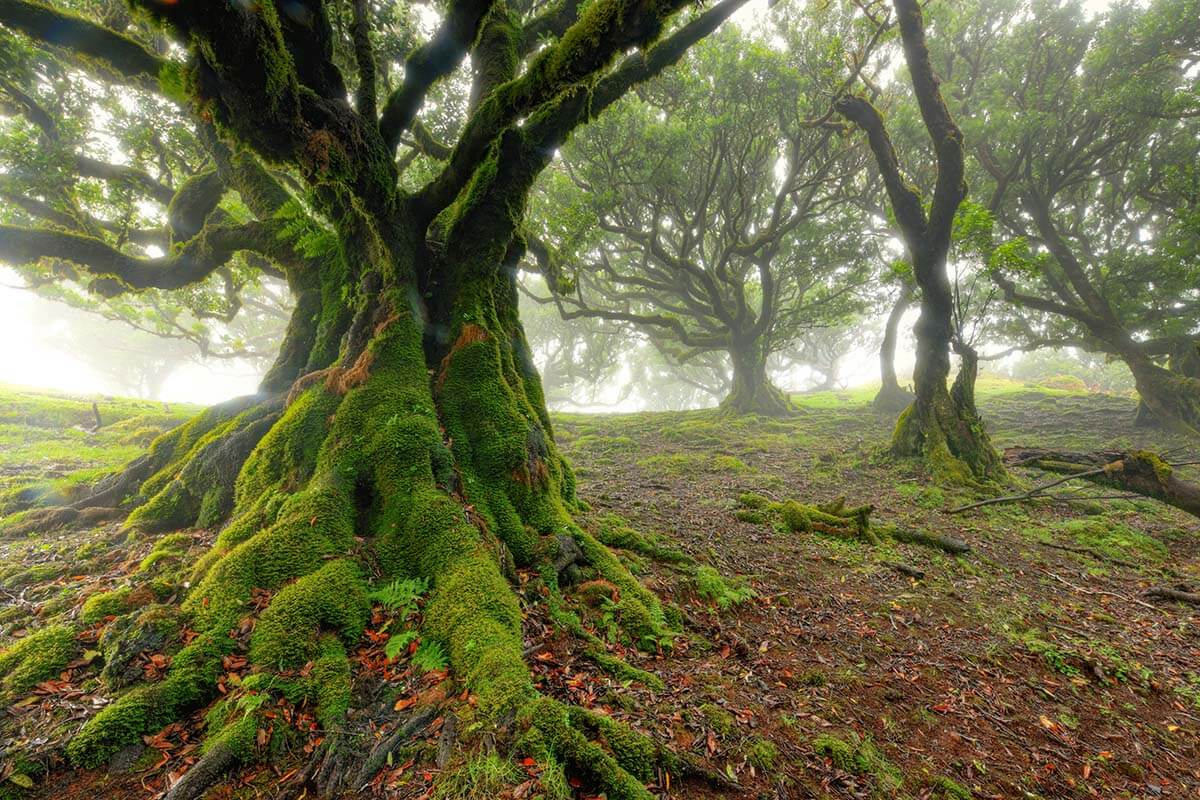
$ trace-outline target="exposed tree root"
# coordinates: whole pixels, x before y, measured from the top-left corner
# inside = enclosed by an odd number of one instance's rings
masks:
[[[901,574],[919,581],[925,579],[925,572],[919,568],[906,564],[898,562],[888,562],[888,566],[897,572]]]
[[[98,487],[95,495],[136,506],[127,524],[144,535],[187,526],[221,526],[213,548],[192,564],[178,564],[178,585],[191,584],[180,607],[136,607],[110,624],[104,655],[116,665],[126,639],[132,648],[153,632],[171,663],[162,679],[123,687],[112,672],[113,701],[88,720],[66,746],[72,763],[86,767],[102,764],[121,749],[208,705],[203,756],[168,793],[169,800],[195,800],[242,765],[265,760],[287,742],[263,714],[277,702],[308,709],[325,734],[325,745],[298,779],[324,796],[362,789],[394,750],[443,715],[435,762],[450,769],[455,749],[500,744],[562,765],[611,798],[650,798],[643,784],[658,770],[720,782],[720,776],[615,722],[538,695],[524,659],[514,566],[537,573],[554,622],[583,641],[585,653],[605,671],[661,689],[662,680],[615,657],[579,616],[588,612],[584,586],[610,587],[598,597],[611,635],[646,651],[668,646],[681,627],[681,614],[646,590],[609,548],[610,544],[673,564],[686,575],[700,571],[696,562],[658,540],[607,524],[597,539],[574,524],[573,478],[553,446],[548,420],[538,411],[506,342],[483,329],[457,338],[430,381],[418,327],[395,316],[376,328],[352,385],[311,382],[285,405],[283,395],[249,399],[212,410],[156,440],[149,453]],[[419,635],[443,648],[459,701],[449,710],[442,699],[417,708],[380,741],[346,720],[355,699],[349,650],[359,642],[371,614],[370,584],[402,577],[423,577],[431,587]],[[235,687],[222,682],[230,658],[244,662],[247,673]],[[573,605],[570,588],[579,587],[584,602]]]
[[[53,506],[45,509],[30,509],[5,527],[4,535],[10,537],[22,536],[34,532],[50,531],[66,527],[88,526],[110,521],[125,516],[126,512],[119,508],[89,507],[81,510],[68,506]]]
[[[971,547],[968,543],[952,537],[899,528],[894,526],[888,526],[886,530],[889,537],[898,541],[911,544],[915,544],[944,551],[953,555],[963,555],[971,552]]]
[[[239,760],[237,754],[231,745],[225,742],[216,742],[207,749],[196,763],[169,789],[162,800],[196,800],[201,797],[213,786],[228,775],[236,766]]]

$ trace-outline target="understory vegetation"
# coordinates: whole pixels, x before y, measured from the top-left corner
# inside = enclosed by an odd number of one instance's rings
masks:
[[[1106,797],[1139,796],[1143,786],[1190,787],[1200,712],[1200,675],[1189,642],[1196,610],[1141,596],[1145,588],[1200,581],[1196,519],[1146,499],[1088,499],[1103,491],[1069,490],[1066,498],[993,506],[955,517],[944,513],[975,495],[944,487],[887,452],[888,420],[870,407],[871,393],[794,396],[795,419],[738,418],[712,411],[598,416],[560,415],[554,421],[590,508],[580,517],[636,582],[623,584],[584,567],[569,600],[533,602],[551,587],[520,568],[521,646],[543,698],[600,735],[601,750],[634,767],[636,778],[667,792],[648,733],[680,755],[712,764],[710,780],[689,783],[684,796],[1056,797],[1083,791]],[[182,723],[164,719],[145,739],[109,752],[80,778],[55,771],[89,742],[78,727],[117,698],[186,689],[177,677],[203,612],[173,609],[196,560],[212,547],[213,532],[200,528],[153,538],[110,521],[0,539],[6,797],[133,793],[135,785],[164,788],[215,746],[270,752],[278,772],[257,766],[258,758],[232,762],[247,798],[282,780],[299,784],[306,754],[340,727],[337,709],[404,715],[407,709],[448,702],[467,688],[448,668],[444,640],[430,633],[430,584],[414,579],[381,582],[357,596],[350,568],[338,560],[314,574],[326,597],[322,624],[339,636],[281,640],[293,604],[306,601],[304,579],[271,595],[256,589],[217,668],[218,696]],[[521,756],[470,747],[466,753],[446,753],[447,726],[466,737],[475,722],[458,707],[378,755],[376,787],[397,797],[586,797],[587,775],[529,739]],[[1031,424],[1045,443],[1078,450],[1151,444],[1163,451],[1180,440],[1148,439],[1130,426],[1133,400],[989,379],[979,397],[1001,446],[1023,441]],[[72,422],[91,413],[90,402],[5,390],[45,447],[2,449],[11,489],[47,481],[44,465],[79,435]],[[652,610],[629,601],[644,590],[660,597],[672,635],[638,642],[656,629]],[[124,455],[84,448],[66,470],[104,470]],[[118,433],[125,401],[101,401],[118,430],[85,435],[97,444]],[[139,424],[169,424],[174,418],[137,406]],[[199,746],[206,725],[224,731],[217,743]],[[285,668],[281,672],[254,670],[263,661]]]

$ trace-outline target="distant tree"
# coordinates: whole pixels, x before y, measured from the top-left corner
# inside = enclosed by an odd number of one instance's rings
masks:
[[[943,33],[934,44],[935,63],[945,79],[956,87],[951,97],[973,158],[972,183],[997,222],[992,275],[1014,307],[1005,333],[1028,348],[1073,346],[1122,359],[1132,371],[1145,406],[1160,418],[1200,432],[1200,124],[1200,97],[1196,67],[1200,54],[1200,5],[1194,0],[1157,0],[1147,5],[1117,4],[1090,18],[1079,1],[1056,4],[1009,0],[999,4],[957,4],[939,10]]]
[[[977,353],[956,326],[955,292],[946,268],[957,212],[967,193],[962,134],[946,107],[930,60],[921,7],[915,0],[895,0],[895,9],[908,72],[922,121],[933,148],[937,168],[935,186],[928,211],[917,187],[905,178],[883,116],[864,96],[848,95],[837,100],[837,110],[865,132],[884,182],[894,219],[903,239],[920,296],[921,314],[915,329],[917,347],[914,373],[915,399],[899,420],[893,439],[893,451],[902,456],[920,456],[944,479],[955,481],[990,480],[1003,476],[1003,466],[985,431],[974,404],[974,386],[978,362]],[[952,390],[948,388],[951,349],[960,356],[961,365]]]
[[[733,384],[721,404],[736,413],[786,414],[791,404],[767,377],[768,358],[794,345],[806,329],[837,324],[859,305],[854,288],[864,280],[870,247],[859,234],[864,227],[851,196],[866,191],[865,149],[839,139],[830,120],[828,94],[846,77],[828,64],[834,41],[860,42],[855,64],[873,44],[873,30],[826,12],[793,34],[804,42],[793,60],[731,28],[688,54],[687,67],[649,83],[569,143],[558,168],[546,172],[535,207],[541,244],[530,247],[556,291],[555,299],[566,319],[597,318],[633,325],[678,364],[712,352],[728,354]]]
[[[898,275],[893,282],[892,291],[893,300],[888,311],[879,350],[881,388],[873,400],[873,406],[878,410],[885,413],[898,413],[911,405],[916,395],[901,385],[896,370],[896,352],[900,336],[900,326],[903,318],[914,302],[916,292],[906,269],[904,274]]]
[[[616,407],[650,410],[677,410],[714,405],[729,393],[730,382],[729,365],[719,352],[700,353],[681,363],[661,350],[657,341],[647,337],[631,325],[598,318],[563,319],[545,287],[540,275],[527,275],[522,279],[536,285],[522,296],[522,319],[535,361],[539,366],[547,402],[552,409]]]
[[[19,138],[29,159],[5,152],[5,174],[46,157],[4,201],[0,259],[47,278],[82,284],[105,296],[215,284],[244,267],[286,279],[296,303],[278,354],[258,394],[220,404],[155,442],[151,450],[68,507],[29,510],[20,524],[63,524],[90,507],[134,507],[125,524],[147,536],[188,527],[221,528],[211,550],[178,587],[190,633],[161,681],[140,682],[88,719],[65,746],[72,763],[90,768],[219,697],[224,660],[240,645],[230,634],[256,603],[246,656],[263,697],[306,704],[326,733],[308,769],[320,797],[359,791],[383,761],[373,713],[354,714],[350,658],[371,616],[367,576],[429,580],[421,636],[470,696],[468,736],[510,736],[549,770],[565,764],[597,793],[649,800],[644,784],[659,761],[677,771],[686,763],[616,722],[540,695],[524,661],[516,566],[543,586],[524,594],[565,603],[557,577],[578,561],[621,587],[615,622],[629,644],[654,649],[674,628],[661,603],[601,544],[575,524],[574,476],[559,451],[519,317],[515,281],[528,195],[538,174],[572,132],[673,63],[744,2],[723,0],[698,9],[681,0],[600,0],[541,3],[453,0],[415,21],[398,14],[407,4],[310,0],[231,2],[135,0],[136,15],[105,2],[0,0],[0,48],[7,117],[1,139]],[[170,800],[199,797],[243,760],[275,752],[254,742],[275,702],[251,706],[229,698],[208,711],[207,747],[167,795]],[[577,627],[597,661],[628,676],[598,640]],[[631,745],[606,751],[592,740],[596,727]],[[86,136],[94,122],[118,137],[109,153],[107,135]]]

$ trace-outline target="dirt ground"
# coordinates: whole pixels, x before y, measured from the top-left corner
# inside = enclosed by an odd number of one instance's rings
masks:
[[[612,645],[612,652],[663,678],[663,690],[613,678],[580,657],[575,641],[554,630],[543,605],[531,604],[526,624],[531,663],[543,692],[607,713],[704,760],[723,781],[687,781],[660,774],[652,790],[674,798],[1200,798],[1200,618],[1195,607],[1142,597],[1149,586],[1200,588],[1200,527],[1196,519],[1147,500],[1116,498],[1095,487],[1062,486],[1057,499],[945,513],[979,495],[937,487],[911,466],[885,455],[893,419],[876,415],[859,393],[807,395],[791,419],[727,419],[710,412],[556,417],[556,434],[578,474],[580,495],[590,507],[582,522],[593,528],[620,524],[651,533],[727,576],[742,576],[757,596],[727,609],[715,608],[677,567],[634,553],[622,554],[648,585],[682,608],[687,633],[657,655]],[[41,687],[0,715],[0,797],[153,797],[196,756],[196,737],[183,725],[129,756],[134,765],[88,773],[60,772],[56,752],[105,699],[87,637],[100,634],[81,633],[80,656],[57,682]],[[128,539],[109,526],[30,537],[0,537],[0,648],[55,619],[77,622],[83,598],[119,584],[154,544]],[[998,444],[1086,450],[1133,444],[1194,462],[1200,443],[1133,426],[1132,399],[994,384],[981,389],[981,409]],[[966,556],[889,540],[876,546],[825,535],[793,533],[776,520],[745,513],[746,492],[777,501],[870,503],[875,521],[962,540],[972,547]],[[250,769],[220,796],[282,796],[287,766]],[[377,789],[393,797],[428,797],[433,774],[419,762]],[[0,448],[6,486],[47,471],[34,453],[6,459],[20,431],[12,431]],[[537,770],[529,769],[494,793],[500,797],[538,797]],[[384,676],[416,695],[447,676],[435,673]],[[72,462],[69,449],[55,451],[56,474],[101,463],[95,455]],[[47,766],[52,772],[29,793],[10,778]],[[364,670],[378,669],[378,641],[364,641],[357,660]],[[213,532],[193,531],[184,547],[201,553]],[[1018,470],[1018,486],[1043,479],[1035,470]],[[41,754],[36,766],[16,762],[16,752]],[[157,668],[148,654],[138,667],[150,675]],[[594,797],[580,784],[576,797]]]

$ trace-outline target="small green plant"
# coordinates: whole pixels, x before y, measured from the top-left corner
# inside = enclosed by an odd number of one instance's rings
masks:
[[[379,603],[402,619],[406,618],[417,610],[419,600],[428,590],[428,580],[423,578],[410,578],[408,579],[398,579],[375,590],[368,595],[369,600]]]
[[[892,796],[903,785],[903,773],[880,752],[869,737],[859,737],[856,733],[848,732],[845,739],[829,735],[822,735],[815,738],[812,743],[815,751],[830,760],[833,765],[844,771],[873,777],[877,790]]]
[[[760,738],[753,738],[744,751],[748,762],[761,772],[770,772],[774,769],[778,759],[778,750],[775,744],[768,740]]]
[[[394,660],[400,655],[410,646],[412,642],[418,640],[418,633],[413,630],[407,630],[397,634],[392,635],[387,642],[384,649],[386,657],[390,660]]]
[[[253,713],[257,710],[270,699],[270,694],[259,692],[249,692],[238,697],[236,704],[237,708],[243,711],[247,716]]]
[[[445,669],[448,663],[448,657],[441,643],[428,639],[423,639],[411,659],[412,664],[423,671],[428,672]]]
[[[518,782],[522,778],[522,774],[512,762],[497,755],[492,754],[473,757],[459,769],[445,772],[445,779],[439,782],[434,796],[435,800],[489,800],[500,796],[507,787]]]
[[[1039,638],[1035,632],[1029,631],[1021,636],[1020,640],[1027,650],[1035,655],[1040,655],[1050,669],[1065,676],[1072,677],[1080,674],[1080,670],[1068,661],[1070,654],[1063,651],[1053,644]]]

